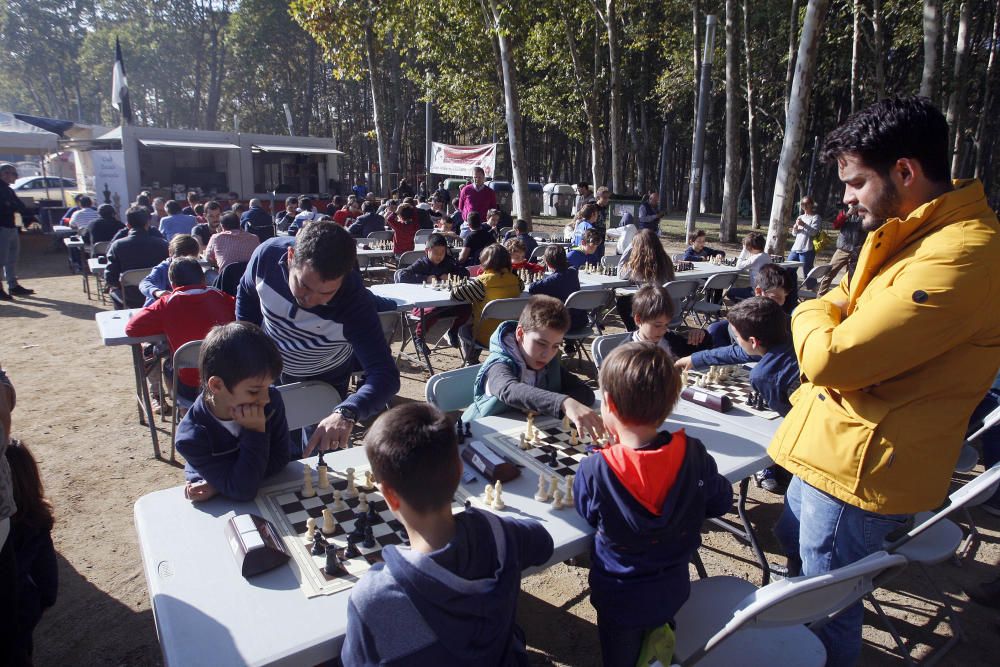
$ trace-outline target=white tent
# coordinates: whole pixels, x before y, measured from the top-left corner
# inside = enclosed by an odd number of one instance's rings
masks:
[[[58,151],[58,135],[47,131],[15,118],[12,114],[0,111],[0,153],[35,154],[43,154],[54,153]]]

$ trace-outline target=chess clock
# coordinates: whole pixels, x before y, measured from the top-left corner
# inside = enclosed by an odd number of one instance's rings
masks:
[[[728,395],[707,391],[698,387],[688,387],[682,390],[681,397],[684,399],[704,406],[715,411],[724,413],[729,411],[733,406],[732,401]]]
[[[274,527],[268,520],[253,514],[244,514],[231,517],[226,523],[225,528],[226,538],[243,576],[248,578],[275,568],[289,561],[290,555]]]
[[[520,472],[515,465],[499,455],[483,442],[475,440],[467,444],[462,452],[462,459],[471,465],[477,472],[493,482],[499,481],[504,484],[519,476]]]

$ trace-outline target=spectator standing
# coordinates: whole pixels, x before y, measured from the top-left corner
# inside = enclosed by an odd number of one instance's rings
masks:
[[[867,232],[862,228],[862,219],[857,210],[857,206],[851,206],[845,211],[840,212],[832,224],[839,232],[836,244],[836,249],[830,261],[831,270],[820,282],[818,293],[821,296],[829,291],[832,282],[841,269],[846,267],[848,277],[852,276],[856,265],[859,252],[867,236]]]
[[[464,220],[468,220],[469,214],[474,211],[478,213],[481,220],[485,220],[488,216],[490,209],[497,208],[497,200],[495,192],[485,184],[485,171],[480,167],[476,167],[474,171],[473,182],[464,186],[460,191],[458,207]]]
[[[661,217],[659,205],[658,193],[654,191],[647,194],[643,198],[639,208],[637,226],[638,230],[649,230],[658,235],[660,230],[659,226]]]
[[[805,196],[800,202],[801,213],[796,219],[791,228],[794,239],[793,244],[788,256],[789,261],[802,261],[803,277],[807,276],[813,267],[816,253],[812,240],[819,233],[821,224],[820,216],[815,211],[815,205],[811,197]],[[805,286],[810,289],[810,285]]]
[[[37,219],[27,208],[10,186],[18,177],[16,167],[8,163],[0,164],[0,264],[3,268],[9,291],[4,291],[0,286],[0,301],[11,301],[13,296],[29,296],[35,291],[24,287],[17,282],[16,269],[19,252],[19,231],[15,224],[14,214],[20,214],[25,225]]]

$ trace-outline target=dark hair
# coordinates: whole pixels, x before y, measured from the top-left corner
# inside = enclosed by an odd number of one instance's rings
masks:
[[[168,274],[170,285],[175,288],[187,286],[204,284],[205,280],[205,274],[199,262],[196,258],[189,256],[182,256],[174,259],[169,263]]]
[[[128,226],[134,229],[143,229],[147,227],[149,221],[150,215],[146,208],[137,206],[131,206],[126,213],[126,219]]]
[[[357,261],[357,245],[353,236],[338,224],[327,221],[317,221],[305,226],[295,237],[293,264],[300,268],[307,266],[319,273],[324,281],[339,279],[353,269]]]
[[[340,207],[344,206],[347,202],[346,198],[341,195],[335,195],[332,202],[335,206]]]
[[[950,182],[949,153],[949,129],[944,116],[927,97],[911,96],[884,99],[850,116],[845,123],[826,136],[821,156],[824,163],[834,163],[843,156],[849,154],[858,155],[864,164],[885,175],[900,158],[912,158],[919,162],[928,179],[935,182]]]
[[[205,338],[200,351],[199,368],[202,383],[205,384],[213,376],[219,377],[227,389],[231,390],[239,383],[247,379],[265,376],[275,379],[280,376],[283,366],[281,354],[273,340],[257,326],[249,322],[239,321],[213,327]]]
[[[362,211],[365,213],[372,213],[376,212],[378,208],[378,204],[374,201],[366,200],[362,205]]]
[[[762,251],[765,249],[766,241],[764,235],[758,232],[749,232],[743,241],[743,246],[748,249],[752,249]]]
[[[766,291],[778,288],[783,289],[790,295],[795,287],[795,277],[783,267],[776,264],[770,263],[763,266],[758,270],[755,281],[754,287]]]
[[[591,228],[584,231],[581,236],[581,243],[584,245],[598,244],[600,240],[600,234],[596,230]]]
[[[188,191],[186,196],[188,202],[197,201],[198,197],[197,192],[193,191]]]
[[[285,203],[286,207],[290,204],[294,204],[297,205],[298,203],[298,198],[293,196],[290,196],[285,199]]]
[[[82,208],[90,208],[93,204],[92,200],[89,196],[83,195],[80,199],[79,203]]]
[[[543,257],[547,265],[551,267],[554,271],[559,272],[566,271],[569,267],[566,255],[565,249],[561,246],[550,244],[545,249]]]
[[[789,336],[787,316],[781,307],[775,301],[763,296],[755,296],[744,300],[735,305],[728,310],[727,319],[743,339],[756,338],[764,348],[787,342]]]
[[[517,219],[514,225],[515,230],[520,234],[528,233],[529,229],[529,225],[527,221],[522,219]]]
[[[646,321],[665,316],[669,321],[674,315],[674,306],[672,298],[666,288],[660,285],[652,285],[648,284],[641,287],[635,294],[632,301],[632,316],[642,321]]]
[[[196,257],[201,252],[201,247],[198,239],[189,234],[177,234],[171,238],[168,248],[170,257]]]
[[[693,244],[698,238],[706,237],[705,231],[699,229],[691,233],[688,237],[688,244]]]
[[[660,425],[669,415],[678,400],[682,387],[679,374],[669,353],[656,343],[630,342],[618,346],[606,357],[599,370],[599,386],[614,403],[619,419],[627,425]]]
[[[475,230],[480,228],[481,224],[481,219],[480,214],[476,211],[471,211],[468,215],[466,219],[470,229]]]
[[[474,166],[474,174],[478,172],[482,172],[485,178],[485,172],[484,168],[480,166],[476,166],[475,168]]]
[[[434,233],[428,236],[426,241],[425,248],[438,247],[448,247],[447,239],[441,234]]]
[[[45,496],[44,487],[36,461],[30,451],[21,441],[12,438],[6,450],[6,457],[11,471],[13,499],[17,509],[11,520],[14,525],[22,524],[38,531],[50,531],[54,523],[52,505]],[[3,428],[0,426],[0,437],[4,437]]]
[[[451,201],[452,206],[457,209],[460,201],[458,197],[454,197]]]
[[[509,239],[503,243],[504,246],[508,251],[512,255],[517,252],[524,254],[528,253],[525,243],[520,239],[515,236]]]
[[[658,237],[652,230],[644,229],[637,233],[633,239],[630,256],[625,265],[632,282],[639,283],[661,284],[673,280],[675,276],[673,263],[666,254]]]
[[[393,408],[382,414],[369,429],[364,438],[365,451],[376,480],[387,484],[416,512],[427,513],[450,505],[459,483],[462,467],[458,454],[457,440],[452,423],[444,413],[428,403],[407,403]]]
[[[98,214],[102,219],[114,221],[116,216],[116,211],[113,205],[109,204],[102,204],[98,209]]]
[[[571,327],[571,320],[569,312],[561,300],[545,295],[532,296],[519,317],[518,324],[526,332],[539,331],[545,329],[552,329],[565,333]]]
[[[584,220],[588,219],[593,215],[599,212],[600,208],[594,203],[587,203],[580,208],[577,214],[577,220]]]
[[[136,199],[136,205],[141,206],[148,207],[152,206],[148,195],[140,194]]]
[[[180,202],[172,199],[165,202],[165,208],[168,214],[175,215],[181,212],[182,208]]]
[[[205,212],[205,205],[203,204],[199,204],[195,205],[194,210],[196,216],[203,216]]]
[[[222,210],[222,205],[218,202],[213,200],[207,203],[205,207],[206,212],[210,210],[214,211],[215,210]]]
[[[480,263],[483,269],[491,271],[495,273],[502,273],[503,270],[512,271],[512,267],[511,256],[507,249],[498,243],[493,243],[482,250],[480,254]]]
[[[409,204],[404,203],[397,208],[396,213],[398,217],[405,221],[411,221],[414,216],[414,208]]]
[[[225,230],[235,230],[240,228],[240,218],[236,213],[230,212],[222,215],[220,221],[221,227]]]
[[[311,198],[307,196],[301,196],[298,200],[298,204],[300,208],[307,211],[311,211],[313,207]]]

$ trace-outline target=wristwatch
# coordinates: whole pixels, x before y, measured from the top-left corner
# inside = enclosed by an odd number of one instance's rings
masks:
[[[332,413],[340,415],[343,418],[352,422],[356,423],[358,420],[358,416],[357,412],[353,409],[347,406],[343,406],[335,409]]]

